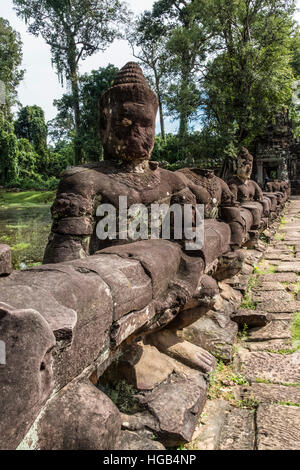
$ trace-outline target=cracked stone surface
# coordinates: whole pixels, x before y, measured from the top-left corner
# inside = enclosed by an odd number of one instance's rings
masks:
[[[255,302],[266,302],[271,300],[273,302],[289,302],[293,300],[294,300],[293,296],[284,290],[277,290],[275,291],[253,291],[252,296],[252,300]]]
[[[299,276],[295,273],[289,272],[285,272],[287,273],[271,273],[260,276],[260,280],[263,282],[284,282],[293,283],[299,281]]]
[[[277,300],[268,300],[270,301],[265,301],[260,303],[259,308],[261,310],[265,310],[266,312],[275,313],[294,313],[300,311],[300,301],[288,301],[280,302]]]
[[[222,369],[219,377],[220,385],[218,398],[207,402],[198,428],[194,438],[194,445],[189,449],[214,450],[300,450],[300,406],[294,406],[300,404],[300,346],[292,335],[291,328],[295,312],[300,312],[300,293],[295,289],[300,281],[300,221],[292,216],[300,213],[300,198],[291,202],[283,214],[287,223],[278,231],[285,234],[284,240],[274,239],[267,248],[259,267],[263,271],[276,264],[276,273],[255,274],[255,284],[245,297],[246,303],[250,300],[257,303],[257,310],[241,309],[231,315],[231,319],[237,322],[241,331],[247,323],[248,329],[242,333],[242,339],[236,343],[232,368],[234,373],[249,383],[232,387],[232,379],[223,378]],[[247,285],[246,278],[251,276],[251,261],[256,264],[256,252],[247,255],[248,264],[243,267],[243,288]],[[236,287],[239,281],[237,277],[229,284]]]
[[[277,402],[288,402],[298,404],[300,404],[300,388],[298,387],[287,386],[276,384],[253,383],[251,386],[241,386],[239,391],[241,399],[254,398],[262,402],[272,403]]]
[[[238,370],[250,381],[254,382],[258,379],[268,380],[274,383],[287,383],[292,384],[300,382],[300,353],[298,352],[289,355],[285,355],[260,351],[256,352],[249,352],[239,351],[237,355],[239,363]]]
[[[259,406],[257,413],[257,446],[258,450],[296,450],[300,449],[300,408],[292,406],[284,406],[268,404],[263,404]]]
[[[251,330],[247,339],[247,341],[261,341],[268,340],[285,339],[289,339],[291,336],[290,325],[290,321],[284,320],[273,320],[272,322],[265,326],[261,328],[256,328]]]
[[[255,433],[254,410],[234,408],[229,412],[227,413],[221,433],[219,450],[253,450],[255,442]]]

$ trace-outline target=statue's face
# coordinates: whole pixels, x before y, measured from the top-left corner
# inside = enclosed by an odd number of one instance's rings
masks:
[[[151,153],[153,149],[155,136],[155,129],[156,107],[145,100],[144,103],[140,98],[139,102],[128,101],[128,98],[123,100],[119,100],[118,103],[110,105],[102,110],[101,135],[106,159],[129,161],[145,160],[150,159]]]
[[[237,174],[241,179],[246,180],[250,179],[252,173],[253,163],[252,159],[248,158],[244,159],[242,158],[238,158],[237,167]]]

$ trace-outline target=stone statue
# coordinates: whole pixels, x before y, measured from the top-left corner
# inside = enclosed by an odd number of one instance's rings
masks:
[[[170,205],[174,203],[189,203],[195,206],[196,200],[192,192],[186,186],[184,179],[180,175],[159,168],[157,163],[149,161],[154,144],[155,134],[155,122],[158,105],[156,96],[149,87],[140,67],[131,61],[118,74],[113,85],[100,99],[101,119],[100,130],[104,151],[104,161],[71,168],[64,173],[58,189],[57,196],[52,208],[53,224],[43,263],[56,263],[84,257],[108,246],[127,242],[123,240],[100,240],[96,235],[96,225],[99,220],[96,215],[99,204],[110,204],[119,210],[119,196],[127,197],[128,206],[139,203],[149,206],[153,203],[164,203]],[[208,196],[204,189],[202,193],[204,199]]]
[[[184,174],[187,179],[187,184],[190,189],[195,195],[198,203],[199,199],[198,194],[201,190],[200,197],[205,203],[205,218],[210,219],[217,219],[220,214],[220,209],[223,207],[231,207],[233,204],[233,195],[229,189],[227,184],[220,178],[215,175],[213,170],[209,169],[189,168],[179,169],[176,173]],[[209,196],[207,199],[203,193],[203,189],[207,191]]]
[[[251,176],[253,167],[253,157],[245,147],[242,147],[238,153],[237,164],[237,169],[236,173],[228,182],[229,187],[233,194],[236,200],[241,203],[251,201],[257,201],[261,202],[263,198],[263,193],[259,186],[255,181],[251,180]]]
[[[264,196],[262,190],[256,182],[250,179],[253,168],[253,157],[245,147],[242,146],[238,154],[237,163],[237,169],[236,173],[228,182],[229,187],[234,195],[236,201],[240,203],[241,207],[251,212],[253,219],[251,229],[256,230],[260,228],[267,223],[265,219],[269,216],[271,205],[269,199]]]

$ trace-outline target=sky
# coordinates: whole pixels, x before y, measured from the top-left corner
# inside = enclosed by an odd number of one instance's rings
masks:
[[[13,8],[13,0],[0,0],[0,16],[8,20],[13,29],[20,33],[23,44],[23,59],[22,68],[26,69],[25,77],[18,89],[18,97],[23,106],[30,105],[39,105],[45,111],[46,121],[50,120],[54,118],[56,114],[56,107],[53,106],[53,100],[61,97],[65,90],[60,84],[55,70],[51,65],[51,59],[50,48],[45,42],[42,37],[36,37],[28,33],[24,21],[18,18]],[[120,68],[131,60],[136,60],[132,55],[131,48],[126,41],[115,41],[106,51],[97,53],[80,64],[80,72],[83,73],[106,66],[110,63]],[[141,13],[147,9],[151,9],[155,0],[127,0],[127,3],[132,11],[137,14]]]
[[[13,29],[20,33],[23,44],[23,61],[22,66],[26,71],[24,79],[18,89],[18,93],[19,99],[23,106],[30,105],[39,105],[45,112],[46,121],[53,119],[56,114],[56,109],[53,105],[53,100],[61,97],[66,90],[60,84],[54,69],[51,65],[51,59],[50,48],[41,37],[36,37],[28,33],[24,21],[18,18],[13,8],[13,0],[0,0],[0,16],[8,20]],[[111,63],[119,68],[129,61],[134,59],[130,47],[126,41],[115,41],[106,51],[97,53],[80,64],[80,72],[85,73],[100,67],[104,67]],[[152,7],[154,0],[127,0],[127,3],[132,11],[136,14],[142,13],[143,11]],[[167,132],[176,132],[177,124],[166,120],[166,128]],[[297,19],[300,24],[300,12],[297,12]],[[300,9],[300,0],[297,0],[297,5]]]

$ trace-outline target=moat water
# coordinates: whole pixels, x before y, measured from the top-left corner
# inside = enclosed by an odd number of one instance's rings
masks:
[[[0,243],[8,244],[12,250],[12,260],[14,269],[24,269],[42,263],[43,255],[50,231],[51,223],[50,203],[45,204],[33,204],[29,207],[23,206],[22,204],[10,206],[0,206]]]

